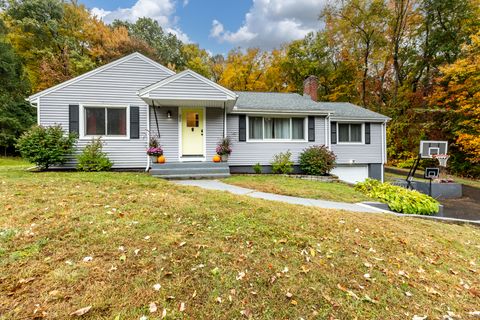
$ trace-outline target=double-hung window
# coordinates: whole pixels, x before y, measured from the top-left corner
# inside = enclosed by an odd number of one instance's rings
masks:
[[[284,117],[280,118],[276,117],[270,117],[248,116],[248,134],[249,140],[305,140],[305,117],[296,117],[288,118]]]
[[[341,143],[363,143],[362,134],[362,129],[363,125],[360,123],[338,123],[338,142]]]
[[[123,137],[127,135],[127,107],[84,107],[85,123],[85,136],[102,136]]]

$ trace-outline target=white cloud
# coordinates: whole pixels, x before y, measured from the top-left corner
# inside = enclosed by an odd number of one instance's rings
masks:
[[[303,38],[307,33],[318,30],[322,25],[318,18],[325,5],[327,0],[254,0],[253,5],[245,16],[245,22],[238,30],[234,31],[225,30],[223,24],[217,20],[213,20],[210,36],[217,39],[221,42],[228,42],[232,44],[247,47],[258,47],[266,49],[277,47],[283,43],[297,39]]]
[[[189,0],[183,0],[183,7],[185,7],[189,4]]]
[[[175,10],[176,0],[138,0],[132,7],[126,8],[120,8],[110,11],[95,7],[90,10],[92,15],[95,15],[107,23],[111,23],[116,19],[124,20],[134,22],[140,18],[147,17],[157,20],[160,25],[168,32],[175,34],[179,39],[185,42],[190,42],[188,36],[177,26],[178,17],[174,16]]]

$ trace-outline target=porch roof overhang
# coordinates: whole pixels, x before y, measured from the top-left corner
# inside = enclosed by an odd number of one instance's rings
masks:
[[[191,70],[186,70],[160,81],[138,91],[138,96],[148,104],[163,107],[181,106],[190,107],[213,107],[224,108],[230,112],[233,108],[238,98],[237,94],[223,87]]]

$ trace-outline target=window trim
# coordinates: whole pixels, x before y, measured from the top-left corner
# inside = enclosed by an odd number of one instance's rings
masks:
[[[303,143],[308,142],[308,116],[302,115],[270,115],[261,114],[257,115],[246,115],[246,142],[257,143],[282,143],[286,142],[299,143]],[[262,138],[264,135],[264,118],[288,118],[290,121],[290,139],[250,139],[250,132],[249,121],[250,117],[256,118],[261,117],[262,119]],[[302,139],[292,139],[292,132],[293,128],[292,123],[292,118],[303,118],[304,138]]]
[[[105,104],[97,103],[99,104],[91,103],[87,104],[80,104],[79,125],[79,139],[87,139],[89,140],[99,138],[103,140],[130,140],[130,105]],[[86,135],[86,108],[102,108],[125,109],[126,115],[126,135]],[[106,123],[105,130],[107,130],[107,114],[105,118]]]
[[[338,122],[337,120],[336,126],[337,144],[342,145],[364,145],[365,143],[365,123],[363,122],[342,121]],[[357,124],[361,124],[361,142],[350,142],[352,141],[345,142],[341,142],[339,138],[340,133],[339,129],[339,125],[341,124],[350,124],[348,125]]]

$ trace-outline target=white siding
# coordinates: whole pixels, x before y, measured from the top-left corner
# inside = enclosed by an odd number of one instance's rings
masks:
[[[140,139],[105,140],[104,149],[108,156],[114,163],[114,168],[141,168],[146,166],[146,156],[145,152],[148,145],[146,132],[147,126],[147,106],[135,93],[142,88],[170,76],[165,71],[154,65],[145,61],[138,57],[133,57],[124,62],[48,94],[40,98],[40,124],[46,126],[59,124],[68,132],[69,120],[69,104],[119,104],[135,106],[140,106]],[[91,139],[79,139],[77,148],[82,149]],[[73,157],[65,166],[70,167],[76,165]]]
[[[218,143],[223,137],[224,115],[224,110],[220,108],[206,108],[206,151],[207,155],[206,160],[211,161],[213,156],[216,154],[216,147]]]
[[[382,124],[378,123],[371,123],[371,144],[350,145],[338,144],[332,144],[331,147],[332,151],[337,155],[337,164],[350,164],[350,160],[354,160],[354,164],[382,163],[382,147],[381,136]]]
[[[315,142],[239,142],[239,124],[238,115],[229,114],[227,118],[227,136],[231,138],[233,151],[229,159],[229,165],[236,166],[247,166],[259,163],[262,165],[269,165],[274,155],[280,152],[284,152],[288,150],[292,151],[292,159],[296,165],[297,164],[299,155],[306,147],[314,145],[325,145],[325,122],[324,117],[315,117]]]

